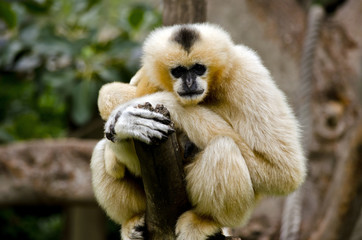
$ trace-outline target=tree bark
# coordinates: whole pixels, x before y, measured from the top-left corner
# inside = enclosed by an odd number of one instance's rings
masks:
[[[183,1],[175,0],[163,0],[163,25],[167,26],[176,24],[197,23],[206,22],[206,0],[181,0]]]
[[[136,151],[140,161],[142,178],[147,200],[146,217],[146,223],[147,231],[146,235],[148,240],[156,240],[160,239],[171,240],[175,239],[175,227],[178,217],[191,207],[188,200],[184,182],[184,178],[183,163],[181,155],[181,150],[176,138],[176,134],[173,133],[166,142],[156,145],[150,145],[140,142],[135,142]]]
[[[104,212],[98,205],[99,204],[94,203],[94,204],[85,206],[84,204],[67,206],[64,216],[65,222],[63,229],[63,239],[70,240],[105,240],[107,235],[106,230],[106,216]]]

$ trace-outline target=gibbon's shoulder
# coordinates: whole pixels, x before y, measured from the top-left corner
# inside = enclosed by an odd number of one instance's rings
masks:
[[[249,70],[247,71],[257,72],[261,74],[265,74],[269,75],[269,72],[264,65],[262,60],[256,51],[244,45],[240,44],[234,46],[234,50],[233,52],[236,59],[243,68]]]

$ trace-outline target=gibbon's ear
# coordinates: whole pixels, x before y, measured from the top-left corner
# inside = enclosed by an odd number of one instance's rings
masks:
[[[112,111],[119,105],[131,100],[135,98],[136,88],[136,87],[129,84],[118,82],[112,82],[114,83],[110,83],[103,85],[99,92],[98,99],[98,108],[101,116],[103,120],[107,120]]]
[[[136,95],[134,96],[139,97],[144,96],[149,94],[154,93],[160,90],[156,85],[151,82],[145,71],[143,66],[135,75],[131,80],[130,83],[131,85],[135,85],[137,86]]]

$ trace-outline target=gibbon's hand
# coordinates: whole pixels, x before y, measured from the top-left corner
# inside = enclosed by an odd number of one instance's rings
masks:
[[[110,116],[107,121],[105,125],[105,134],[106,138],[113,142],[125,139],[130,138],[136,139],[148,144],[154,144],[160,141],[166,140],[169,134],[173,133],[175,131],[171,125],[171,120],[167,117],[160,113],[154,112],[147,109],[141,108],[131,105],[126,106],[122,105],[115,109]]]

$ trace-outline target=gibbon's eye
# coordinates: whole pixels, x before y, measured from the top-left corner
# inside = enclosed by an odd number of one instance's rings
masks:
[[[172,69],[171,68],[171,73],[173,77],[178,78],[179,78],[183,75],[188,71],[185,67],[179,66],[177,67],[176,67]]]
[[[196,64],[192,66],[191,71],[195,73],[196,75],[201,76],[206,72],[206,66],[205,66],[201,64]]]

